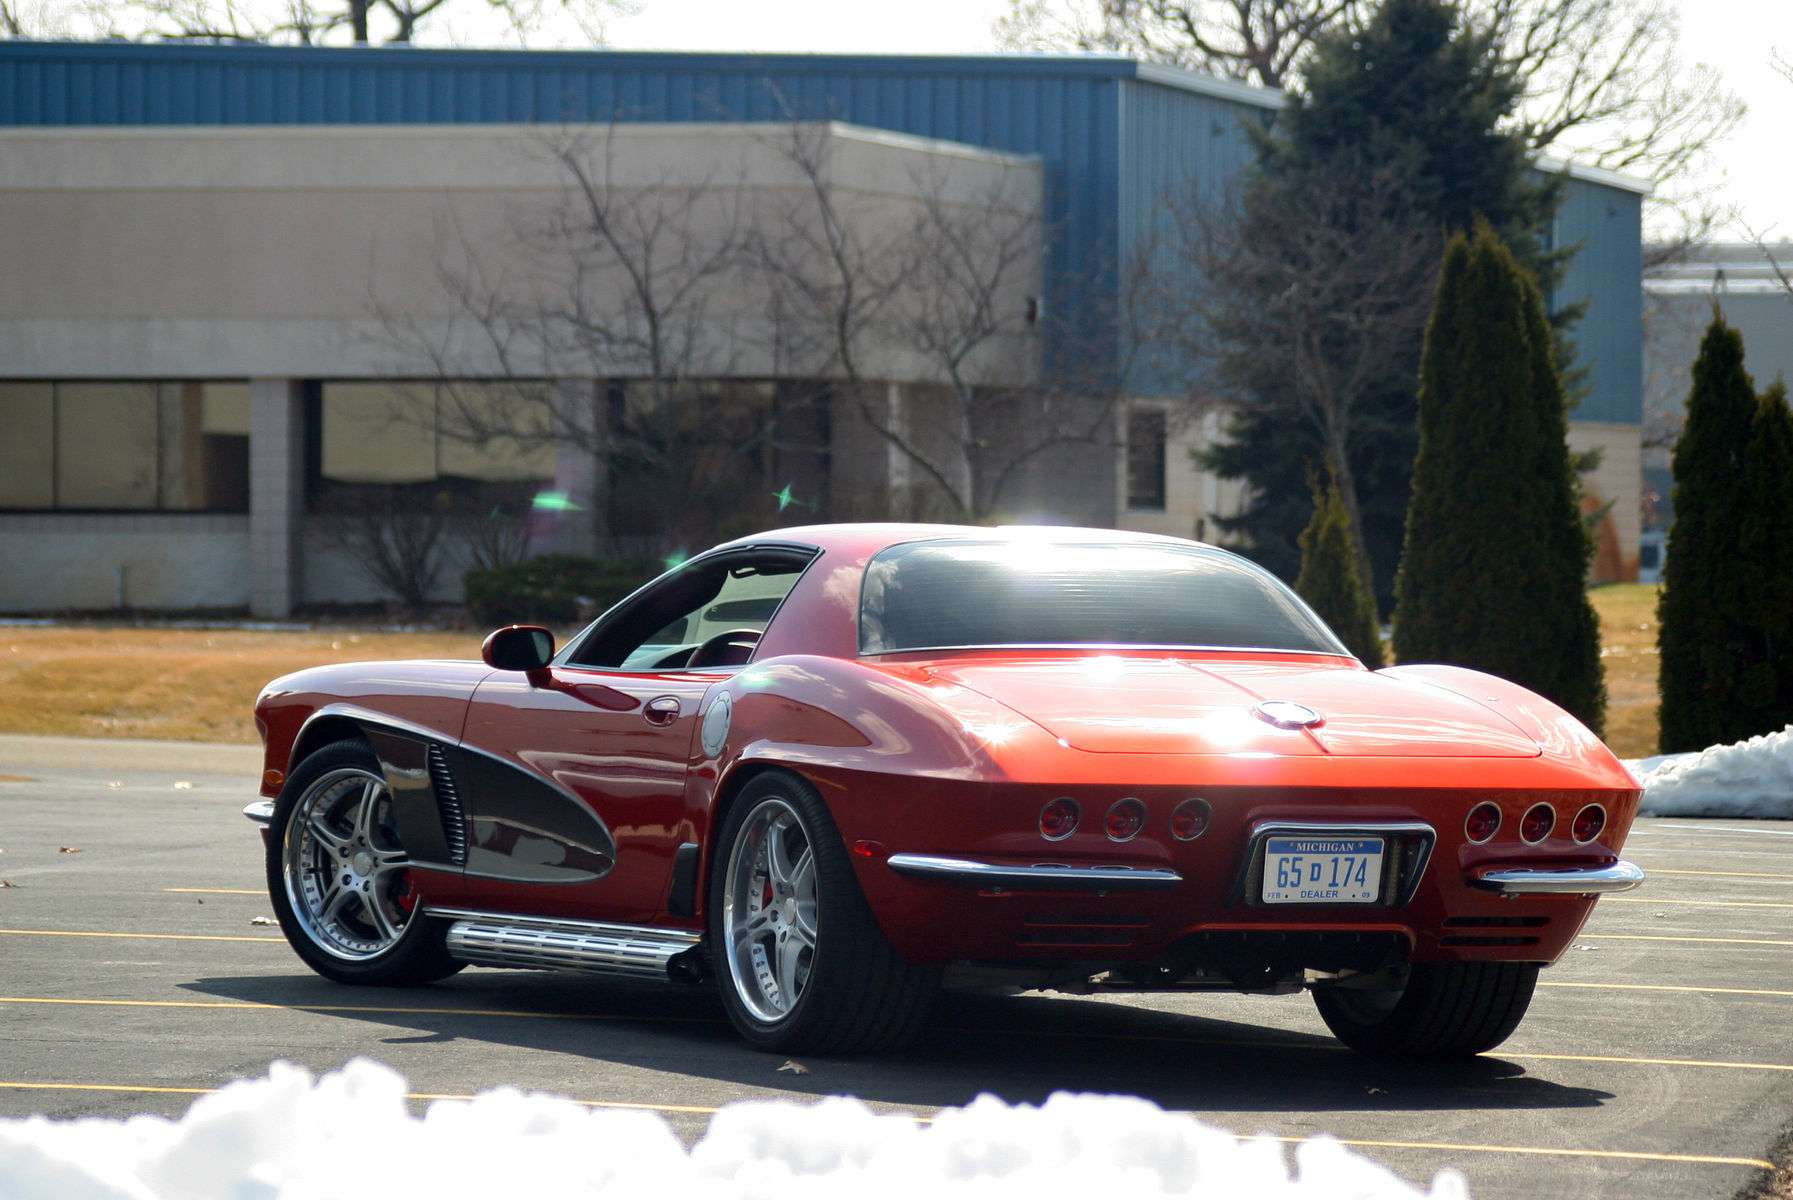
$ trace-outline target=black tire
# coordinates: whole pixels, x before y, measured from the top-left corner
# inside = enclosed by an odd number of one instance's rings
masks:
[[[1394,1057],[1467,1057],[1486,1051],[1501,1043],[1513,1032],[1528,1008],[1539,972],[1538,963],[1422,963],[1407,967],[1404,981],[1390,988],[1362,989],[1338,986],[1317,987],[1312,996],[1323,1020],[1342,1042],[1363,1054]]]
[[[737,795],[716,841],[709,887],[708,927],[718,986],[731,1021],[746,1041],[766,1051],[853,1054],[893,1050],[911,1040],[922,1027],[939,983],[939,967],[915,967],[903,961],[884,937],[859,887],[839,832],[823,800],[811,785],[794,774],[777,770],[755,777]]]
[[[270,895],[280,926],[296,953],[318,974],[343,983],[400,986],[433,982],[462,969],[445,949],[446,922],[424,917],[410,888],[407,857],[390,819],[389,793],[378,761],[366,742],[350,739],[329,744],[306,757],[289,777],[277,801],[267,841],[266,868]]]

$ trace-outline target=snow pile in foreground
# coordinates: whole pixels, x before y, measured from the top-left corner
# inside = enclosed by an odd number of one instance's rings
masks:
[[[1464,1200],[1468,1193],[1459,1175],[1442,1172],[1426,1194],[1322,1135],[1299,1146],[1292,1178],[1281,1144],[1267,1138],[1245,1141],[1133,1098],[1056,1094],[1041,1108],[1008,1105],[988,1095],[923,1125],[906,1116],[877,1115],[858,1101],[835,1097],[807,1106],[782,1101],[739,1103],[717,1113],[703,1139],[687,1153],[662,1118],[642,1111],[590,1109],[573,1101],[500,1088],[466,1101],[436,1101],[419,1120],[407,1111],[404,1079],[391,1069],[363,1058],[317,1081],[303,1068],[276,1062],[267,1078],[236,1083],[196,1102],[178,1122],[160,1118],[0,1121],[0,1196],[13,1200],[329,1200],[347,1196],[430,1195],[443,1198],[521,1196],[751,1200],[896,1200],[1033,1200],[1077,1196],[1200,1196],[1208,1200]]]
[[[1778,732],[1758,736],[1739,743],[1716,746],[1695,753],[1661,756],[1625,763],[1646,787],[1639,813],[1657,816],[1718,816],[1793,819],[1793,724]]]

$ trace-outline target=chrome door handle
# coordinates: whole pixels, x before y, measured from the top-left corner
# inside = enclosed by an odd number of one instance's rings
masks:
[[[663,726],[672,724],[680,716],[681,708],[678,698],[671,696],[661,696],[649,701],[644,708],[644,717],[649,723]]]

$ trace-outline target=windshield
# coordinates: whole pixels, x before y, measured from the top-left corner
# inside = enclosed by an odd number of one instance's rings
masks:
[[[1072,544],[1005,541],[945,541],[901,544],[882,551],[868,566],[861,597],[860,648],[866,654],[928,649],[1001,646],[1119,645],[1272,649],[1343,655],[1350,653],[1289,589],[1255,564],[1221,550],[1181,544]]]

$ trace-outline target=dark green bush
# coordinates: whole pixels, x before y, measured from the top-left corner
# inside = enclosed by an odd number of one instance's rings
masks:
[[[1598,733],[1602,730],[1606,700],[1597,620],[1584,589],[1592,545],[1579,512],[1577,486],[1568,451],[1564,391],[1538,286],[1488,225],[1478,221],[1474,235],[1454,235],[1445,254],[1436,304],[1423,349],[1419,398],[1419,445],[1397,594],[1394,649],[1400,662],[1449,662],[1502,676],[1552,699]]]
[[[493,627],[519,623],[564,626],[575,624],[603,611],[661,572],[665,564],[653,558],[600,559],[560,554],[544,555],[521,563],[469,569],[464,576],[465,604],[477,624]]]
[[[1761,561],[1747,557],[1741,540],[1762,520],[1784,537],[1786,519],[1771,508],[1753,512],[1745,481],[1757,487],[1769,480],[1762,472],[1749,470],[1750,449],[1756,445],[1761,406],[1747,370],[1742,336],[1715,310],[1694,364],[1685,420],[1673,453],[1675,519],[1663,568],[1659,616],[1660,749],[1667,754],[1737,741],[1767,730],[1758,724],[1763,714],[1743,697],[1763,692],[1761,676],[1747,680],[1742,677],[1763,658],[1756,652],[1750,581]],[[1774,607],[1786,608],[1784,595]],[[1765,451],[1775,439],[1761,442]]]
[[[1298,540],[1302,553],[1302,568],[1294,589],[1334,631],[1353,654],[1372,669],[1386,665],[1373,601],[1359,566],[1360,557],[1354,543],[1343,497],[1336,481],[1329,479],[1323,487],[1316,475],[1309,478],[1314,501],[1314,516]]]

